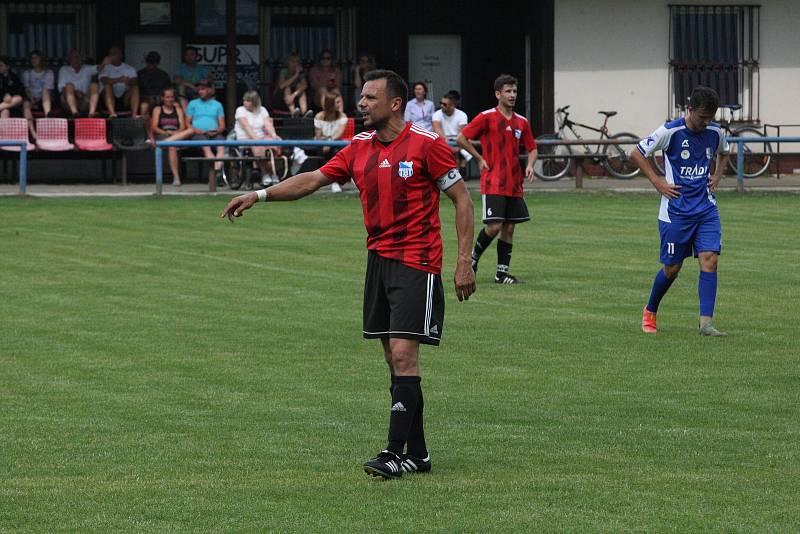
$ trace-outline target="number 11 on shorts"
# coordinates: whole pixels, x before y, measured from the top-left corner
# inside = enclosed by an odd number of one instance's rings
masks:
[[[675,243],[669,242],[667,244],[667,252],[669,255],[673,255],[675,253],[675,249],[674,244]]]

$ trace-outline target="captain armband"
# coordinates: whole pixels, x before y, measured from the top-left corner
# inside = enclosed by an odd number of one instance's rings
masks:
[[[439,178],[437,180],[437,185],[441,191],[446,191],[456,183],[462,179],[462,178],[457,168],[453,168]]]

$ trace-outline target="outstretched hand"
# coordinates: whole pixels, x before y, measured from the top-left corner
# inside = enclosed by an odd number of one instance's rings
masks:
[[[232,199],[225,207],[220,217],[223,218],[227,217],[231,223],[235,222],[235,218],[241,217],[244,211],[250,208],[256,203],[258,198],[256,193],[250,193],[238,196]]]

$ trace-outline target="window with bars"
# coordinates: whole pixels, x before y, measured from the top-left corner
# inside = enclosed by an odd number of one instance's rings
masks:
[[[679,116],[686,106],[692,89],[698,85],[706,85],[714,88],[719,94],[723,105],[740,105],[741,109],[734,113],[734,119],[749,122],[758,122],[759,12],[759,6],[743,5],[714,6],[670,5],[670,113],[673,118]]]

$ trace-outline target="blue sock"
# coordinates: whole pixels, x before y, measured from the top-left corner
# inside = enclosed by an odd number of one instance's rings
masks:
[[[699,276],[698,291],[700,303],[700,315],[702,316],[713,317],[717,288],[717,272],[703,272],[701,271]]]
[[[657,274],[652,287],[649,301],[646,307],[649,312],[656,313],[661,300],[668,290],[676,277],[668,278],[662,268]]]

